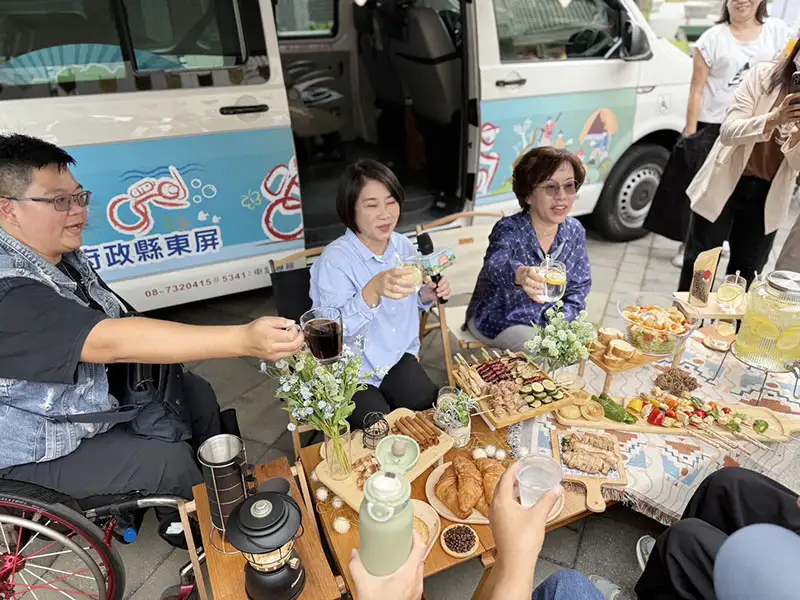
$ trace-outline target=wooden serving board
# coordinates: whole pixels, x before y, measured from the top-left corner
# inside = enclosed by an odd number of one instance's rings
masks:
[[[624,459],[621,454],[618,441],[613,435],[609,435],[615,442],[615,453],[617,457],[617,472],[616,477],[587,475],[580,475],[566,472],[567,466],[561,463],[560,438],[569,433],[556,430],[551,432],[553,453],[555,459],[561,464],[564,470],[563,481],[578,483],[585,487],[587,508],[594,512],[603,512],[607,506],[602,494],[602,486],[607,485],[623,486],[627,485],[627,476]]]
[[[489,403],[486,399],[480,399],[479,403],[481,410],[491,423],[495,429],[501,429],[520,422],[527,420],[568,405],[574,403],[573,394],[582,392],[569,392],[563,389],[564,397],[562,400],[552,402],[541,406],[537,408],[530,408],[523,412],[518,412],[501,419],[494,414]],[[466,386],[458,373],[454,373],[454,377],[458,386],[463,390]]]
[[[330,474],[330,469],[324,455],[325,443],[320,445],[320,455],[323,459],[316,468],[316,473],[320,481],[334,493],[340,497],[349,507],[358,512],[363,496],[363,490],[359,489],[357,482],[359,474],[354,471],[346,478],[342,480],[333,479]],[[454,441],[452,437],[443,431],[439,437],[439,444],[432,446],[421,453],[418,462],[406,475],[407,479],[412,482],[445,455],[453,445]],[[351,457],[353,462],[367,456],[374,455],[375,450],[364,448],[362,431],[358,430],[351,436]],[[406,408],[400,408],[391,412],[386,418],[391,427],[396,420],[405,417],[414,417],[416,413]]]
[[[708,319],[731,318],[742,319],[745,313],[747,305],[747,294],[745,294],[738,307],[732,312],[725,311],[719,305],[716,298],[716,292],[710,292],[706,306],[699,306],[689,303],[689,292],[673,292],[673,298],[697,309],[702,319]]]
[[[682,428],[667,428],[650,424],[640,419],[634,424],[618,423],[607,418],[597,421],[592,421],[584,419],[567,419],[556,412],[556,418],[559,423],[568,427],[577,427],[621,431],[636,433],[652,433],[666,435],[683,435],[701,438],[707,435],[701,430],[694,427]],[[741,412],[753,418],[762,419],[770,424],[765,436],[748,430],[748,433],[760,441],[765,442],[787,441],[794,432],[800,431],[800,419],[794,420],[782,417],[770,409],[763,407],[756,407],[744,405],[739,405],[730,408],[735,412]],[[726,429],[717,425],[713,425],[713,430],[729,439],[747,441]]]

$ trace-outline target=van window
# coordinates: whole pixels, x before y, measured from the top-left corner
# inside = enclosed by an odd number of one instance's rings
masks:
[[[493,0],[502,62],[603,58],[619,39],[621,15],[616,3],[604,0],[519,0]]]
[[[181,78],[173,87],[208,85],[200,80],[202,70],[229,69],[243,66],[249,55],[266,55],[265,45],[258,4],[244,0],[113,0],[4,0],[0,5],[0,97],[5,98],[112,92],[160,88],[148,80],[148,74],[199,70],[197,77]],[[258,75],[265,79],[268,72],[261,67],[267,60],[259,61]],[[249,23],[243,32],[241,17],[247,16]],[[234,83],[229,81],[213,78],[213,84]],[[249,15],[238,14],[243,6]]]
[[[172,0],[168,3],[161,0],[123,0],[128,27],[135,53],[140,54],[148,53],[170,61],[174,64],[174,69],[205,69],[231,67],[242,64],[245,58],[241,35],[232,0]],[[137,59],[137,71],[163,70],[158,63],[152,64]]]
[[[331,37],[336,36],[337,26],[337,12],[338,4],[337,0],[277,0],[276,9],[276,16],[278,36],[282,38]]]

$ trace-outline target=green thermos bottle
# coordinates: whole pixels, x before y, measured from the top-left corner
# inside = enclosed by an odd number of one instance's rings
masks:
[[[385,576],[394,573],[407,559],[413,544],[413,525],[414,515],[411,500],[411,486],[405,474],[416,465],[420,452],[419,446],[412,438],[400,435],[391,435],[381,440],[376,449],[376,456],[381,469],[367,480],[359,513],[360,557],[367,571],[376,576]]]

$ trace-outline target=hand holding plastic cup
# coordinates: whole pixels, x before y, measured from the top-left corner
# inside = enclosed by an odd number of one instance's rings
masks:
[[[520,465],[517,469],[516,474],[520,497],[520,502],[523,507],[530,507],[535,505],[538,501],[548,490],[561,483],[563,475],[560,463],[551,457],[543,455],[529,455],[519,461]]]

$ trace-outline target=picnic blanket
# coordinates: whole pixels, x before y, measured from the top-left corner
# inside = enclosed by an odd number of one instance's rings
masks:
[[[739,466],[759,472],[779,481],[800,451],[800,441],[769,444],[770,450],[761,450],[749,443],[750,456],[742,452],[725,452],[689,436],[634,433],[612,431],[619,440],[628,475],[628,485],[623,489],[604,488],[604,495],[608,500],[622,501],[635,510],[667,525],[678,520],[694,491],[706,476],[725,466]],[[701,384],[699,391],[705,399],[721,401],[732,406],[740,403],[755,405],[764,379],[764,373],[749,368],[732,356],[726,357],[722,371],[713,382],[706,381],[716,373],[724,354],[709,351],[697,339],[688,342],[681,366],[698,378]],[[521,446],[543,453],[552,454],[550,433],[559,426],[552,413],[509,427],[509,445],[515,450]],[[793,375],[770,374],[759,405],[793,418],[800,418],[800,399],[794,397],[795,379]],[[655,375],[671,366],[671,358],[614,376],[610,394],[631,396],[652,388]],[[605,374],[590,362],[585,371],[586,390],[594,393],[601,391]]]

